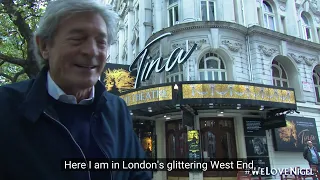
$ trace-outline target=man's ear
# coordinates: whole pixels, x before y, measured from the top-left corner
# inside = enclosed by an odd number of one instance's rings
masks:
[[[43,59],[47,60],[48,58],[49,60],[49,46],[48,41],[41,39],[38,35],[36,38],[36,42],[38,46]]]

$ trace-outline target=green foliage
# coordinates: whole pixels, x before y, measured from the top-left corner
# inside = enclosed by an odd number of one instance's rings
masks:
[[[43,13],[48,0],[3,0],[0,4],[0,54],[6,55],[12,59],[18,59],[22,61],[26,61],[30,58],[27,54],[28,45],[31,41],[32,33],[35,29],[40,17]],[[25,66],[20,66],[16,64],[13,64],[5,60],[7,62],[1,62],[5,59],[0,59],[0,85],[14,82],[23,80],[28,78],[27,74],[21,74],[18,78],[14,79],[14,75],[23,70],[25,70]],[[20,21],[19,16],[22,17],[22,21]],[[28,25],[25,28],[24,24]]]

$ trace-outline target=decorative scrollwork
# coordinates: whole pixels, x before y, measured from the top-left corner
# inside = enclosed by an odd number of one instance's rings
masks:
[[[314,63],[315,61],[316,63],[316,59],[314,58],[309,58],[305,59],[305,61],[308,66],[312,66]]]
[[[259,45],[258,47],[259,49],[265,56],[270,57],[276,52],[278,51],[274,48],[269,48],[269,49],[262,45]]]
[[[293,53],[288,53],[288,55],[294,59],[297,64],[300,64],[304,62],[306,65],[311,66],[313,65],[316,60],[315,58],[309,58],[303,55],[299,55],[299,56]]]
[[[293,58],[291,59],[295,59],[294,60],[297,64],[301,64],[303,61],[303,60],[293,53],[288,53],[289,56]]]
[[[237,52],[241,49],[242,49],[242,44],[237,42],[233,43],[228,40],[223,40],[221,43],[226,46],[227,46],[230,51]]]
[[[206,39],[201,39],[196,41],[192,40],[188,41],[189,48],[190,47],[191,47],[195,44],[197,44],[196,50],[200,50],[202,46],[202,45],[207,43]]]
[[[200,50],[202,46],[202,45],[207,43],[207,40],[203,39],[199,39],[201,40],[189,40],[188,43],[189,50],[192,46],[193,47],[194,44],[197,44],[196,50]],[[172,50],[177,48],[181,48],[185,50],[186,50],[186,42],[182,42],[180,43],[176,43],[172,44]]]
[[[317,0],[309,0],[310,4],[309,2],[311,11],[317,15],[320,15],[320,9],[319,11]]]

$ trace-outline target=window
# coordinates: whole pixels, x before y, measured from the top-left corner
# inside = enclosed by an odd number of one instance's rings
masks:
[[[176,65],[170,72],[166,72],[166,81],[167,83],[172,82],[176,82],[183,81],[183,65],[181,64],[176,64]]]
[[[214,21],[215,19],[215,5],[213,1],[208,0],[204,0],[202,1],[201,2],[201,17],[202,21]]]
[[[320,102],[320,73],[314,70],[313,73],[313,80],[315,89],[316,97],[317,102]]]
[[[169,0],[168,16],[169,27],[179,23],[179,15],[178,0]]]
[[[209,52],[202,57],[199,62],[199,79],[202,80],[218,80],[223,81],[227,80],[227,77],[225,65],[222,59],[219,55],[215,53]]]
[[[263,2],[263,6],[264,18],[263,16],[264,23],[264,27],[272,30],[275,30],[275,15],[271,6],[268,2],[264,1]]]
[[[287,74],[285,71],[285,70],[282,65],[278,62],[277,61],[273,61],[272,64],[272,68],[273,84],[274,86],[285,87],[289,87],[289,82]]]
[[[309,22],[304,12],[301,15],[302,22],[301,20],[302,26],[302,34],[304,39],[307,40],[311,41],[312,40],[311,33],[311,27]]]

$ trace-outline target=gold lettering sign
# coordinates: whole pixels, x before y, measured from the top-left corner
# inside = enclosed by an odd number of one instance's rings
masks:
[[[124,99],[128,106],[136,105],[146,103],[156,102],[159,101],[172,100],[172,86],[165,86],[161,87],[158,87],[141,90],[133,92],[120,96],[123,100]]]
[[[266,101],[284,103],[295,104],[295,98],[293,90],[283,90],[274,88],[266,87],[262,87],[251,85],[226,84],[225,84],[182,84],[183,94],[183,99],[204,98],[219,98],[242,99],[255,100]]]

